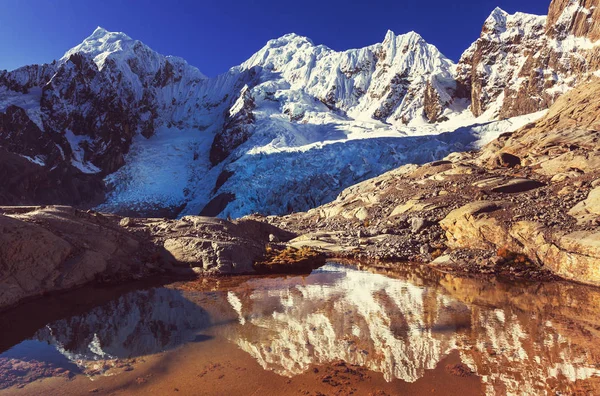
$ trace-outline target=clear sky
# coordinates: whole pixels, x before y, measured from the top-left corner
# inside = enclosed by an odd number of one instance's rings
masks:
[[[309,37],[316,43],[338,50],[361,47],[382,41],[388,28],[398,34],[414,30],[452,59],[457,60],[464,49],[478,37],[484,20],[497,5],[510,13],[518,11],[546,15],[550,0],[373,0],[369,1],[337,0],[152,0],[0,0],[0,69],[12,69],[28,64],[49,62],[62,56],[65,51],[79,43],[99,25],[110,31],[121,31],[143,42],[162,54],[181,56],[208,76],[214,76],[242,62],[259,49],[270,39],[292,32]]]

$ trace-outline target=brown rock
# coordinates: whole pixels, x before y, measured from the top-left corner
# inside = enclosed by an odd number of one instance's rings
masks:
[[[513,168],[522,164],[520,158],[512,154],[502,152],[493,158],[491,165],[497,167],[502,167]]]
[[[569,215],[575,217],[578,221],[583,223],[588,222],[597,218],[600,216],[600,188],[595,188],[588,195],[587,199],[579,203],[575,206],[569,211]]]
[[[564,16],[565,10],[568,6],[572,6],[573,2],[569,0],[553,0],[550,5],[547,22],[546,31],[549,36],[556,37],[565,37],[570,34],[579,37],[585,37],[589,39],[593,42],[600,39],[600,1],[596,0],[578,0],[572,13]],[[559,21],[562,15],[563,19]]]
[[[473,202],[453,211],[445,218],[440,222],[440,226],[446,231],[446,235],[448,239],[447,245],[452,248],[493,249],[497,246],[503,246],[507,244],[506,231],[500,222],[487,214],[501,210],[503,207],[502,203],[486,201]]]
[[[139,264],[139,253],[140,243],[125,232],[112,227],[109,223],[97,223],[93,217],[68,207],[50,207],[43,209],[35,209],[25,213],[19,213],[0,216],[0,262],[2,266],[0,273],[0,308],[14,304],[20,300],[48,292],[67,289],[90,282],[100,275],[104,276],[121,272],[135,273],[134,267]]]

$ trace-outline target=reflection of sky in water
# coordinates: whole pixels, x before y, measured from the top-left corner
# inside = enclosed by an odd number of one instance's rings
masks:
[[[483,377],[488,394],[543,394],[552,389],[570,391],[570,382],[598,375],[595,350],[586,347],[595,344],[594,340],[554,326],[552,312],[532,309],[530,313],[509,303],[495,287],[484,287],[474,281],[452,284],[452,278],[437,277],[421,278],[416,271],[395,278],[330,264],[305,277],[255,278],[220,291],[182,291],[162,288],[133,292],[83,315],[53,322],[38,331],[32,340],[25,341],[1,354],[0,358],[33,359],[76,371],[75,364],[85,373],[116,359],[124,359],[167,351],[192,342],[226,342],[230,346],[236,345],[251,356],[265,369],[287,376],[303,373],[312,365],[329,363],[340,359],[383,373],[385,378],[413,382],[424,376],[426,369],[434,369],[452,350],[459,350],[463,362]],[[549,297],[519,290],[519,299],[535,303]]]
[[[0,358],[21,360],[22,361],[32,361],[45,362],[58,367],[62,367],[71,371],[77,371],[77,366],[61,353],[53,346],[45,342],[34,340],[26,340],[1,354],[0,353]]]
[[[0,354],[0,358],[13,359],[24,361],[36,360],[52,367],[61,367],[74,371],[82,371],[88,375],[101,374],[115,366],[117,359],[126,359],[148,355],[168,350],[187,343],[204,341],[208,338],[197,333],[210,324],[210,318],[202,308],[183,297],[180,291],[162,288],[129,293],[110,303],[93,309],[86,314],[54,322],[37,331],[32,340],[27,340]]]

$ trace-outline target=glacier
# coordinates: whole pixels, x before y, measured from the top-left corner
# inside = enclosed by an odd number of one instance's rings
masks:
[[[473,149],[542,116],[542,112],[499,121],[492,111],[475,118],[470,109],[470,100],[457,85],[457,66],[414,31],[399,36],[389,30],[383,41],[364,48],[336,51],[294,33],[270,41],[245,62],[216,77],[209,78],[180,58],[160,55],[141,42],[121,33],[99,29],[52,64],[26,67],[12,72],[0,72],[0,108],[18,104],[46,136],[55,140],[59,154],[29,155],[41,164],[55,167],[59,156],[81,172],[101,176],[108,188],[105,199],[96,209],[121,214],[159,215],[168,212],[170,216],[197,214],[237,218],[251,213],[280,214],[307,210],[332,200],[346,187],[408,163],[419,164],[443,158],[452,152]]]

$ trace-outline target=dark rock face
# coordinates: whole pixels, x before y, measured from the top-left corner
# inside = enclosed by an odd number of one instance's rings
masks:
[[[103,95],[99,95],[95,87],[110,87],[112,82],[107,76],[109,70],[100,73],[94,62],[82,55],[75,54],[58,70],[51,82],[44,86],[41,104],[45,129],[50,132],[64,134],[70,131],[73,135],[86,138],[79,147],[82,151],[82,160],[93,164],[106,174],[113,172],[124,164],[124,155],[128,150],[135,130],[136,120],[135,114],[124,106],[122,102],[133,102],[133,97],[129,95],[111,100]],[[68,146],[67,150],[72,155],[72,148]],[[105,68],[111,69],[111,62]]]
[[[105,187],[101,178],[96,175],[85,174],[70,165],[59,165],[53,168],[43,167],[33,163],[19,155],[11,153],[0,147],[0,204],[5,205],[59,204],[67,204],[79,206],[86,206],[101,202],[104,197]]]
[[[212,165],[217,165],[228,157],[237,147],[246,142],[252,133],[252,124],[256,120],[252,112],[256,107],[247,85],[242,90],[239,97],[230,110],[225,122],[223,129],[215,136],[210,151],[210,160]]]
[[[230,203],[235,200],[235,195],[231,193],[221,193],[211,200],[202,210],[199,215],[202,216],[210,216],[214,217],[219,215],[227,206]]]
[[[587,77],[590,72],[597,70],[600,66],[600,58],[598,49],[569,39],[570,36],[594,42],[600,38],[600,0],[553,0],[547,18],[524,14],[510,15],[497,8],[484,24],[480,38],[464,53],[458,65],[458,83],[464,85],[470,91],[472,112],[475,116],[479,116],[492,107],[499,100],[497,115],[501,118],[511,117],[530,113],[545,109],[552,105],[562,93]]]
[[[71,165],[66,156],[70,153],[68,143],[62,134],[46,134],[33,122],[22,108],[15,106],[9,106],[5,113],[0,113],[0,181],[0,204],[6,205],[51,204],[58,204],[85,205],[86,203],[99,202],[103,199],[105,189],[101,177],[97,175],[83,173]]]
[[[0,145],[10,152],[17,153],[35,159],[37,158],[45,163],[55,164],[62,159],[60,146],[65,146],[66,142],[62,139],[60,135],[50,136],[56,138],[56,142],[44,135],[37,125],[33,122],[22,108],[15,106],[9,106],[4,114],[0,112]]]

